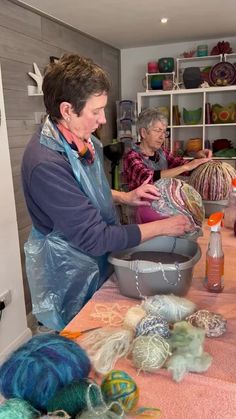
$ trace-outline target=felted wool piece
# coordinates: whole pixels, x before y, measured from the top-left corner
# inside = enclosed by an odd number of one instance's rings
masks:
[[[162,178],[153,184],[159,189],[161,195],[159,199],[152,201],[152,207],[159,215],[166,216],[172,216],[178,214],[182,214],[187,216],[190,221],[192,225],[192,232],[196,232],[200,231],[205,215],[204,208],[201,197],[197,191],[191,186],[187,183],[182,180],[175,178]]]
[[[228,199],[231,189],[232,179],[236,177],[236,170],[229,164],[225,162],[215,161],[209,161],[193,170],[189,179],[189,183],[196,189],[204,200],[209,200],[213,201],[224,200]]]
[[[172,372],[173,379],[178,382],[182,380],[184,376],[187,372],[205,372],[210,366],[213,358],[207,353],[203,351],[203,347],[205,336],[205,330],[193,326],[185,321],[174,323],[173,331],[169,340],[168,340],[172,354],[166,363],[167,369]]]

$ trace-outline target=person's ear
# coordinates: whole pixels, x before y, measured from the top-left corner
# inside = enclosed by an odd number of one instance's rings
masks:
[[[145,139],[147,134],[147,130],[146,129],[142,127],[141,129],[140,127],[140,135],[141,139],[144,138]]]
[[[64,119],[66,122],[70,122],[72,113],[72,105],[68,102],[61,102],[60,105],[60,112],[63,120]]]

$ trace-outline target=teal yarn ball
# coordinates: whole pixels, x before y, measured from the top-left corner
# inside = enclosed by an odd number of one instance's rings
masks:
[[[47,406],[47,411],[52,412],[60,410],[66,411],[69,415],[73,417],[80,412],[88,408],[88,400],[92,407],[102,404],[100,389],[97,385],[89,385],[92,383],[88,380],[78,380],[66,386],[60,390],[54,395],[52,399],[48,401]]]
[[[38,418],[40,413],[40,412],[33,408],[30,404],[23,400],[15,398],[11,398],[13,399],[6,400],[3,404],[0,404],[0,419],[31,419]]]
[[[23,399],[27,401],[36,409],[46,412],[46,406],[48,402],[58,390],[75,380],[87,378],[91,368],[89,359],[85,351],[76,343],[59,335],[45,334],[35,336],[15,351],[10,356],[0,368],[0,392],[6,399],[15,397]]]
[[[105,402],[109,403],[114,402],[119,402],[126,413],[130,411],[137,405],[139,397],[139,390],[134,380],[126,372],[118,370],[113,370],[107,374],[103,380],[101,385],[101,389]]]

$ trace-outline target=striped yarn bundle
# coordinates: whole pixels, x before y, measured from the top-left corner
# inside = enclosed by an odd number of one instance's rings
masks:
[[[186,318],[186,321],[192,325],[193,326],[201,328],[205,330],[206,336],[211,337],[216,337],[220,336],[226,331],[227,325],[227,320],[223,318],[224,317],[220,314],[211,312],[207,310],[198,310],[190,316]]]
[[[205,214],[201,196],[199,194],[194,188],[187,183],[179,179],[173,178],[164,178],[155,182],[155,186],[159,189],[161,195],[159,199],[152,202],[152,206],[155,211],[162,215],[166,215],[170,216],[178,214],[182,214],[187,216],[191,223],[193,227],[193,232],[197,232],[201,230],[201,228],[204,218]]]
[[[136,337],[141,335],[144,336],[158,334],[164,338],[168,338],[170,335],[169,327],[168,323],[164,318],[159,315],[155,316],[151,315],[148,315],[142,319],[138,324],[136,328]]]
[[[201,196],[203,200],[209,200],[213,201],[224,200],[228,199],[231,189],[232,179],[236,177],[236,170],[229,164],[225,162],[215,161],[210,161],[206,163],[201,165],[194,170],[193,170],[189,179],[189,183],[196,189]]]
[[[126,413],[134,409],[138,402],[139,398],[139,390],[134,380],[128,374],[123,371],[117,370],[113,370],[108,374],[106,375],[101,384],[101,389],[104,399],[108,403],[115,402],[119,402]]]
[[[46,407],[48,402],[59,389],[75,380],[88,377],[90,370],[90,361],[85,351],[76,343],[59,335],[44,334],[35,336],[13,353],[0,368],[0,392],[6,398],[10,398],[15,397],[23,399],[28,402],[35,408],[44,412],[46,411]]]

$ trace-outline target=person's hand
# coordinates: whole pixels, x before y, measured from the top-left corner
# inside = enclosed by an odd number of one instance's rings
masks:
[[[160,195],[160,193],[158,189],[153,184],[149,184],[149,182],[152,177],[151,174],[143,183],[141,186],[131,191],[126,193],[126,202],[128,205],[135,206],[151,206],[151,201],[159,199]]]
[[[196,153],[196,158],[212,158],[212,150],[208,149],[204,149],[199,151]]]
[[[189,232],[193,231],[193,226],[190,222],[187,216],[180,214],[181,215],[176,215],[168,218],[168,219],[159,220],[158,223],[162,223],[163,235],[172,236],[182,236]]]
[[[199,158],[189,161],[181,167],[183,167],[187,170],[185,171],[191,171],[201,165],[211,160],[210,158],[205,157],[203,158]]]

